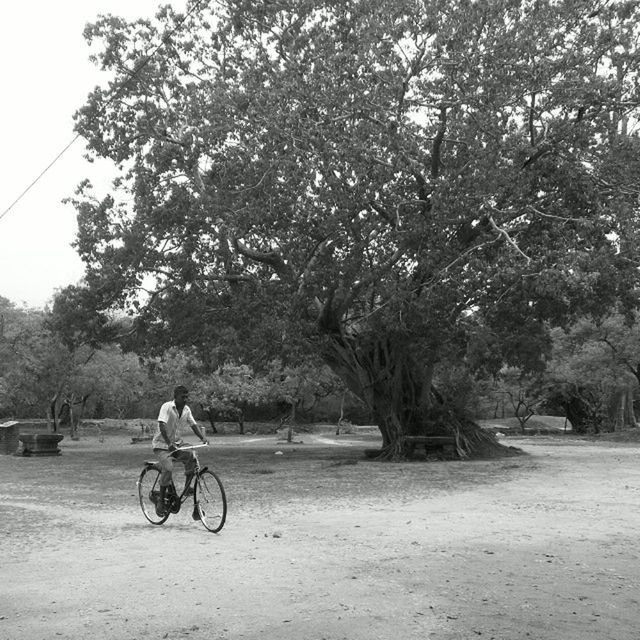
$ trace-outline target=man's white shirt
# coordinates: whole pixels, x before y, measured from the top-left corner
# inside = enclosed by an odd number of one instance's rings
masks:
[[[168,401],[161,406],[158,418],[158,422],[162,422],[166,424],[165,431],[171,443],[179,442],[182,429],[197,424],[188,405],[183,406],[182,415],[179,415],[174,401]],[[168,450],[168,447],[161,433],[158,425],[157,429],[152,442],[152,448]]]

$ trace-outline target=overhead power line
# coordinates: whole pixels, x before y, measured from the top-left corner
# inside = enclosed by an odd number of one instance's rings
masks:
[[[102,114],[109,106],[149,63],[152,59],[167,43],[172,36],[179,31],[189,17],[195,13],[207,0],[198,0],[184,16],[181,20],[177,22],[174,28],[163,36],[160,43],[153,50],[129,75],[121,84],[115,87],[109,99],[101,106]],[[18,196],[0,215],[0,221],[4,218],[58,161],[81,136],[78,132],[66,145],[51,161],[28,185]]]

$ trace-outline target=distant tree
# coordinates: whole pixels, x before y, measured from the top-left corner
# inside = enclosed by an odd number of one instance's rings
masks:
[[[118,321],[109,314],[98,309],[99,298],[84,285],[70,285],[57,291],[54,296],[50,307],[46,309],[45,324],[48,329],[57,336],[66,347],[72,351],[83,346],[88,346],[95,349],[105,343],[114,342],[125,329],[123,320]]]
[[[248,406],[259,406],[266,401],[266,386],[263,378],[259,377],[249,366],[230,363],[222,366],[212,375],[203,376],[196,384],[193,395],[199,399],[199,404],[207,416],[213,431],[217,431],[215,424],[217,420],[224,419],[237,421],[240,434],[244,434],[244,422],[245,412]]]
[[[3,299],[0,303],[4,320],[3,332],[0,338],[0,374],[2,394],[0,402],[9,413],[22,417],[48,417],[53,423],[53,429],[57,430],[61,407],[67,409],[62,418],[69,418],[80,395],[76,395],[69,386],[73,377],[78,375],[80,367],[91,359],[94,350],[89,347],[70,348],[49,324],[49,314],[40,310],[22,309]],[[75,422],[70,421],[73,430]]]
[[[2,319],[0,337],[0,409],[4,414],[19,417],[46,417],[53,384],[61,370],[61,362],[66,356],[66,349],[46,327],[44,321],[45,317],[42,311],[17,306],[5,298],[0,297],[0,315]]]
[[[211,372],[228,358],[262,366],[282,350],[302,348],[321,357],[370,408],[383,436],[382,458],[402,458],[407,432],[453,432],[467,452],[498,444],[457,410],[437,388],[435,373],[445,362],[462,360],[478,313],[496,341],[495,359],[516,367],[543,357],[550,344],[547,327],[564,324],[589,311],[602,313],[618,301],[635,306],[638,276],[640,143],[634,129],[640,102],[637,66],[640,7],[632,1],[586,3],[562,0],[480,2],[435,0],[287,1],[188,4],[188,18],[165,6],[153,21],[103,17],[85,30],[99,66],[113,76],[108,88],[96,88],[76,117],[76,130],[86,138],[90,155],[111,159],[122,170],[111,194],[97,201],[85,182],[74,199],[79,221],[77,249],[87,265],[86,284],[101,310],[116,306],[135,312],[138,345],[159,348],[167,338],[175,346],[195,345]]]
[[[517,419],[522,433],[526,431],[526,424],[536,412],[536,408],[542,404],[544,398],[541,388],[541,376],[528,374],[519,369],[512,367],[506,367],[500,372],[496,386],[495,392],[497,396],[503,396]]]
[[[287,423],[287,441],[291,443],[294,428],[297,423],[299,412],[311,409],[319,399],[341,390],[343,386],[341,382],[329,367],[311,361],[293,366],[285,364],[278,359],[272,361],[265,377],[267,397],[274,401],[286,404],[288,408],[286,413],[281,419],[281,426]]]
[[[88,400],[92,400],[94,405],[99,404],[107,415],[122,419],[145,399],[149,388],[148,373],[135,354],[125,353],[116,345],[106,345],[97,351],[89,361],[77,367],[69,381],[69,396],[80,403],[80,411],[75,420],[81,420]]]
[[[597,320],[582,318],[566,331],[558,330],[554,332],[554,354],[548,372],[551,397],[571,407],[568,411],[573,411],[574,428],[578,430],[607,428],[612,429],[637,426],[634,408],[634,395],[638,392],[640,376],[640,326],[637,313],[626,316],[618,313],[613,313]]]

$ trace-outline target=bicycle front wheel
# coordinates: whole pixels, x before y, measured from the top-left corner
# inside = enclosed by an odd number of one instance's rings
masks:
[[[205,468],[197,477],[195,488],[195,508],[200,518],[199,518],[206,529],[214,533],[220,531],[224,525],[226,518],[227,508],[226,495],[221,481],[215,473]]]
[[[151,523],[155,525],[161,525],[166,521],[169,516],[169,512],[162,516],[157,515],[156,510],[156,505],[160,496],[160,473],[157,469],[150,467],[146,467],[141,473],[137,482],[140,505],[145,518]]]

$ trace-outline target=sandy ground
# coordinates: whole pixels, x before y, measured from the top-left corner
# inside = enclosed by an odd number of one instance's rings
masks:
[[[48,486],[49,477],[40,470],[58,462],[10,457],[0,458],[0,638],[4,640],[95,639],[231,639],[362,640],[366,639],[633,640],[640,639],[640,578],[638,540],[640,525],[640,450],[637,445],[596,443],[547,437],[509,441],[530,455],[498,461],[344,465],[333,469],[336,490],[322,484],[323,465],[305,483],[316,486],[316,492],[263,490],[271,479],[261,478],[262,495],[250,496],[230,468],[224,473],[230,500],[228,523],[220,534],[210,534],[183,511],[158,528],[145,523],[136,503],[134,483],[114,481],[107,500],[97,500],[81,487],[75,492]],[[56,460],[73,460],[69,452]]]

